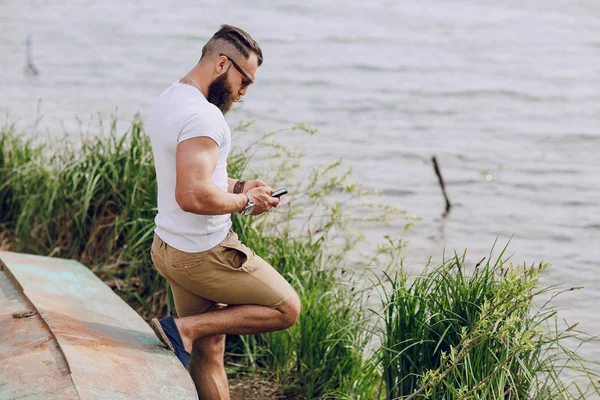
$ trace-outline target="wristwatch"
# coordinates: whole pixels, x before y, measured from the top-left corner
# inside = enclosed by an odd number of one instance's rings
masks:
[[[247,202],[243,209],[240,212],[240,214],[245,216],[249,215],[254,211],[255,205],[255,204],[252,199],[248,194],[244,194],[246,197],[248,201]]]

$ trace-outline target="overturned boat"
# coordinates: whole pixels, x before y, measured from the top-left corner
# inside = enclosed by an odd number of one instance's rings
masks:
[[[163,346],[152,330],[141,317],[86,267],[76,261],[0,251],[0,399],[34,398],[47,399],[88,399],[95,398],[128,399],[197,399],[197,394],[190,376],[175,355]]]

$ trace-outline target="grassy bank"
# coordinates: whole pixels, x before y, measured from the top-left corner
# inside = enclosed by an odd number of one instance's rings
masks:
[[[597,375],[591,363],[565,345],[569,340],[584,341],[590,337],[574,330],[576,325],[557,324],[557,311],[551,304],[551,300],[564,293],[582,289],[575,287],[564,289],[553,288],[539,289],[540,274],[548,268],[548,264],[515,265],[503,260],[506,248],[492,261],[483,259],[474,265],[467,262],[466,254],[458,255],[433,268],[428,268],[412,280],[402,271],[384,272],[388,284],[378,280],[376,284],[381,294],[382,306],[376,313],[381,323],[380,337],[382,344],[379,353],[388,398],[473,399],[544,399],[587,398],[593,393],[598,395]],[[583,379],[573,381],[565,378],[567,369],[572,375],[582,375]]]
[[[567,326],[560,328],[551,302],[540,308],[540,299],[560,294],[560,289],[539,289],[539,275],[547,266],[512,266],[500,255],[492,261],[470,266],[463,254],[411,277],[400,265],[401,243],[391,239],[373,253],[359,274],[350,268],[349,257],[360,238],[353,215],[380,222],[399,211],[381,204],[350,180],[350,172],[339,161],[308,171],[301,169],[301,154],[276,142],[277,132],[270,132],[244,149],[235,149],[230,158],[230,176],[252,178],[257,175],[274,186],[287,186],[291,193],[278,211],[257,219],[233,216],[234,228],[244,242],[269,262],[294,286],[302,298],[303,312],[297,324],[285,331],[261,335],[228,338],[228,356],[230,373],[267,375],[284,386],[287,398],[393,399],[398,398],[465,399],[584,398],[583,390],[597,391],[594,372],[589,364],[563,344],[586,337]],[[0,241],[4,247],[17,251],[77,259],[87,265],[144,317],[161,316],[171,311],[167,286],[153,268],[149,255],[156,210],[156,185],[150,145],[139,120],[125,133],[118,132],[114,121],[106,130],[84,135],[75,144],[64,139],[51,144],[27,139],[13,126],[4,127],[0,135]],[[269,170],[261,170],[250,162],[255,156],[268,161]],[[567,380],[560,371],[568,368],[582,376],[578,381]],[[315,134],[309,126],[295,126],[296,134]]]

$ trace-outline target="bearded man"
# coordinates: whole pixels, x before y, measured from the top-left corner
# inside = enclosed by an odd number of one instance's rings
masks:
[[[156,226],[151,255],[155,268],[170,284],[178,318],[153,319],[151,324],[160,339],[174,352],[188,369],[196,386],[200,399],[230,399],[223,360],[226,334],[253,334],[285,329],[295,324],[300,312],[300,300],[291,286],[276,270],[241,242],[231,228],[231,212],[257,216],[278,206],[280,199],[270,196],[274,190],[259,180],[245,181],[228,178],[227,160],[231,144],[230,130],[224,118],[234,102],[246,94],[263,60],[261,48],[247,32],[229,25],[223,25],[202,48],[202,55],[197,65],[162,93],[151,110],[145,127],[151,139],[158,186],[158,213],[155,219]]]

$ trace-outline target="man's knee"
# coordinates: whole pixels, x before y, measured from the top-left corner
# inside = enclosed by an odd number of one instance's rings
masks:
[[[281,313],[282,324],[284,329],[291,327],[297,320],[300,314],[301,308],[301,302],[297,294],[295,292],[292,296],[288,297],[282,305],[278,309]]]
[[[196,357],[200,357],[210,361],[223,362],[223,357],[225,349],[225,335],[219,335],[215,336],[204,337],[197,340],[193,343],[193,353]]]

